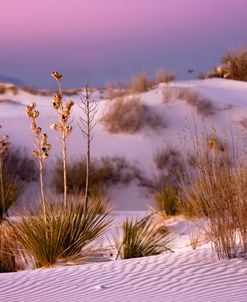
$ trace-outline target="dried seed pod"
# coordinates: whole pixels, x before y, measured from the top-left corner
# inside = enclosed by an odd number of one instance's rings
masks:
[[[59,82],[59,80],[60,82],[62,78],[62,74],[58,73],[57,71],[53,71],[51,74],[54,79]]]
[[[42,130],[41,127],[37,127],[35,132],[37,133],[35,134],[40,134]]]
[[[38,111],[34,111],[33,113],[33,117],[34,119],[38,118],[39,114],[39,112]]]
[[[39,156],[39,153],[36,149],[34,152],[33,150],[33,155],[37,157]]]
[[[51,125],[50,128],[50,129],[55,130],[59,129],[58,128],[58,127],[55,123]]]
[[[49,155],[47,154],[49,153],[44,153],[42,157],[44,158],[42,159],[47,159]]]

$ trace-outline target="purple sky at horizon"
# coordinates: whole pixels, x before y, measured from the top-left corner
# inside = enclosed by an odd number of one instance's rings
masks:
[[[247,46],[247,5],[246,0],[207,0],[203,1],[195,0],[1,0],[0,19],[0,75],[10,76],[18,78],[27,84],[40,87],[55,86],[50,76],[50,71],[56,69],[64,74],[64,87],[70,87],[81,86],[86,81],[93,86],[105,84],[108,79],[127,80],[136,72],[145,71],[151,75],[160,67],[175,72],[180,79],[188,77],[187,69],[192,68],[197,72],[208,72],[220,59],[225,50]]]

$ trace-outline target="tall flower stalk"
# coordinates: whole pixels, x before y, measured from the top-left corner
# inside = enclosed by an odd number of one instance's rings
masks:
[[[67,149],[68,137],[71,133],[72,131],[72,127],[69,123],[71,112],[71,110],[74,104],[74,102],[70,100],[64,104],[63,100],[63,96],[61,88],[61,83],[62,75],[55,71],[53,71],[52,76],[56,81],[58,85],[58,91],[54,96],[52,101],[53,109],[57,112],[58,116],[58,122],[51,125],[51,129],[56,131],[60,131],[61,132],[62,140],[62,146],[63,168],[64,190],[64,207],[67,208]]]
[[[86,85],[81,97],[81,102],[79,106],[82,111],[82,115],[80,118],[80,122],[79,126],[82,133],[86,140],[87,149],[86,158],[87,162],[86,163],[86,175],[85,196],[84,211],[86,214],[87,210],[89,201],[90,191],[90,185],[91,163],[91,143],[94,135],[93,132],[93,128],[95,127],[96,123],[94,120],[97,112],[97,105],[96,103],[92,101],[92,94],[93,92],[89,90],[88,85]]]
[[[26,113],[27,117],[31,120],[31,129],[34,135],[34,143],[35,149],[33,152],[33,154],[37,160],[38,164],[39,164],[40,176],[40,185],[41,199],[41,203],[44,216],[46,213],[45,203],[44,186],[43,176],[44,172],[44,160],[48,158],[49,154],[47,153],[51,150],[51,145],[47,143],[47,139],[48,137],[46,133],[42,134],[42,129],[36,125],[36,120],[39,116],[39,112],[35,110],[36,106],[36,102],[32,102],[31,104],[26,107]]]

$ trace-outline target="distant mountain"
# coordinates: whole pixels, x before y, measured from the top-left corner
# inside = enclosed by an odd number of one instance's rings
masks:
[[[24,85],[24,83],[20,80],[16,78],[12,77],[11,77],[0,75],[0,82],[5,83],[11,83],[17,85]]]

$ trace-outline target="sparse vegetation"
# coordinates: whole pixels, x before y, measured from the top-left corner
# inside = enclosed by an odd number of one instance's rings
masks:
[[[133,134],[140,131],[146,127],[153,129],[158,129],[166,127],[164,119],[159,115],[151,111],[151,108],[141,102],[139,98],[131,98],[127,99],[119,99],[113,102],[107,112],[103,116],[100,121],[103,125],[104,129],[111,133],[124,133]]]
[[[161,67],[156,73],[155,79],[155,83],[157,84],[162,83],[166,83],[166,84],[172,81],[175,81],[176,79],[175,73],[174,75],[173,73],[163,70]]]
[[[215,108],[212,102],[209,98],[204,97],[198,92],[189,88],[183,87],[185,88],[180,87],[177,94],[177,98],[185,101],[190,105],[196,108],[197,112],[202,115],[204,116],[208,116],[214,114]]]
[[[141,257],[156,255],[160,254],[166,251],[171,251],[170,246],[171,238],[170,233],[167,227],[163,226],[161,228],[153,226],[152,220],[149,215],[141,220],[127,219],[124,222],[122,226],[123,235],[122,236],[122,242],[117,238],[115,242],[117,253],[116,259],[127,259]]]
[[[247,225],[245,221],[244,214],[247,208],[246,197],[247,165],[244,158],[233,157],[234,152],[229,148],[221,148],[222,143],[217,144],[217,137],[214,132],[209,140],[197,141],[196,153],[194,165],[195,170],[192,174],[193,176],[191,186],[185,185],[185,190],[187,201],[193,209],[193,211],[199,217],[203,217],[208,219],[208,228],[206,231],[208,236],[211,240],[219,258],[230,258],[235,257],[242,253],[246,253],[247,249]]]
[[[134,92],[138,93],[145,92],[151,87],[152,87],[152,83],[149,78],[147,74],[145,72],[141,72],[134,75],[131,82],[131,90]]]
[[[154,195],[153,207],[155,211],[157,211],[163,215],[165,217],[173,216],[179,214],[181,210],[179,199],[179,190],[175,187],[169,186],[165,186],[162,191],[158,192]]]
[[[226,52],[223,56],[221,60],[221,66],[215,67],[213,69],[208,75],[209,78],[215,77],[235,80],[242,81],[247,81],[247,49],[242,49],[244,50],[231,50]]]
[[[118,157],[104,157],[100,159],[93,159],[91,165],[91,184],[90,195],[93,196],[96,192],[96,196],[100,192],[104,192],[106,187],[117,183],[121,183],[128,184],[131,180],[140,178],[140,171],[135,167],[128,163],[124,158]],[[79,160],[75,160],[70,163],[67,168],[68,182],[68,193],[79,192],[85,192],[86,170],[86,158]],[[54,172],[53,183],[55,187],[58,192],[62,192],[63,188],[63,183],[61,177],[62,170],[62,166],[58,161]]]

